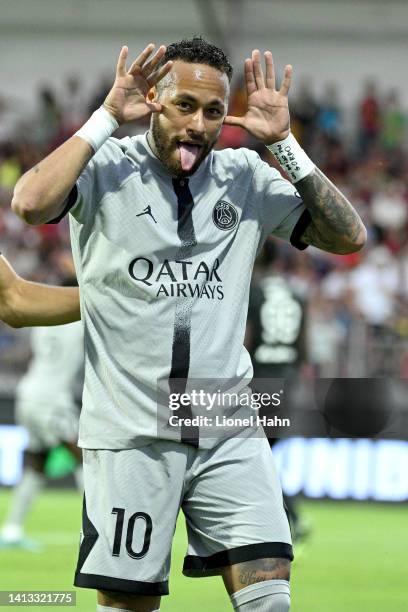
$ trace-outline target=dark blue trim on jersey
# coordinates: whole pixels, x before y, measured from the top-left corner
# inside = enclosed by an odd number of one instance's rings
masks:
[[[87,588],[91,588],[99,590],[113,591],[121,593],[139,595],[160,596],[169,594],[168,581],[158,582],[152,583],[148,582],[124,579],[95,574],[90,574],[75,572],[74,586]]]
[[[67,215],[70,210],[75,204],[78,198],[78,190],[76,184],[71,190],[66,200],[66,203],[63,210],[60,215],[53,219],[47,222],[46,224],[57,224]]]
[[[185,392],[190,367],[191,315],[192,301],[187,298],[178,297],[176,307],[173,336],[171,367],[169,378],[170,392],[180,394]],[[194,201],[188,183],[188,179],[173,179],[172,183],[178,201],[178,224],[177,231],[181,244],[177,254],[177,259],[182,260],[191,257],[192,250],[197,244],[192,216]],[[181,442],[198,447],[199,433],[198,427],[187,426],[183,424],[181,428]],[[191,407],[185,406],[177,412],[180,419],[192,418]]]
[[[246,545],[219,552],[207,557],[188,555],[185,557],[183,567],[183,574],[190,577],[202,577],[207,576],[220,575],[223,567],[254,560],[270,558],[283,558],[292,561],[294,557],[292,547],[289,543],[275,542],[262,543]]]
[[[305,209],[299,218],[297,222],[292,231],[290,238],[290,243],[295,247],[300,250],[307,249],[308,245],[302,242],[301,238],[303,234],[306,229],[310,224],[312,222],[312,218],[308,209]]]

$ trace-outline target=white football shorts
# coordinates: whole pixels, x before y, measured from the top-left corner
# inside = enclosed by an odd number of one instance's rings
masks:
[[[224,566],[261,558],[293,558],[290,530],[282,498],[281,488],[267,439],[234,437],[224,441],[211,450],[201,449],[182,443],[162,440],[140,448],[117,450],[83,450],[85,488],[81,542],[75,580],[75,586],[143,595],[167,595],[172,541],[180,508],[184,511],[188,536],[188,550],[184,561],[183,574],[194,577],[220,574]]]

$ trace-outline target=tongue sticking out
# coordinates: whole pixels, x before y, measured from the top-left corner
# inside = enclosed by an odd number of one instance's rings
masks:
[[[196,145],[192,145],[185,143],[179,143],[180,156],[182,169],[184,171],[190,171],[197,159],[200,151],[200,147]]]

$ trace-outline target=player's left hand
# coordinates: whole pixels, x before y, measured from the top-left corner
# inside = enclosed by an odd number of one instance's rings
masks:
[[[289,135],[290,127],[290,119],[288,105],[288,92],[290,87],[292,74],[292,66],[288,64],[285,68],[283,81],[279,90],[275,90],[275,75],[272,54],[269,50],[264,53],[266,70],[265,77],[261,63],[261,55],[259,50],[253,50],[251,59],[245,59],[245,78],[248,101],[248,109],[245,115],[241,117],[226,116],[223,123],[244,128],[253,136],[265,144],[268,145],[284,139]]]

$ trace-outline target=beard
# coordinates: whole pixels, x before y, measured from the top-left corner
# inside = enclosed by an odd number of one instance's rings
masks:
[[[215,145],[218,136],[212,141],[208,141],[204,139],[194,141],[200,145],[200,152],[192,168],[188,171],[182,170],[181,162],[175,153],[178,149],[178,145],[180,138],[176,137],[169,139],[165,128],[161,125],[159,114],[153,114],[151,120],[151,132],[155,147],[155,153],[172,176],[179,177],[184,177],[192,175],[198,168]]]

